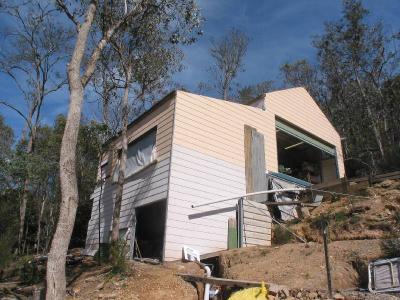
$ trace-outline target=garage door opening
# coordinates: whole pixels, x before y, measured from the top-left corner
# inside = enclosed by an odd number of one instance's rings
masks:
[[[317,184],[334,180],[338,178],[337,166],[334,148],[330,147],[299,131],[299,130],[277,121],[277,125],[276,132],[277,140],[278,160],[279,172],[304,180],[313,184]]]
[[[166,201],[157,201],[159,202],[136,208],[136,228],[135,232],[136,244],[134,248],[134,258],[152,258],[162,260],[163,256],[164,235],[165,229],[166,205]]]

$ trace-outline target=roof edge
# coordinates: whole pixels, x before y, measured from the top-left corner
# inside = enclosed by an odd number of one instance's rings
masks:
[[[152,112],[159,107],[165,102],[177,96],[177,91],[179,90],[173,90],[156,103],[150,108],[144,112],[131,122],[128,125],[128,129],[143,119]],[[120,137],[122,131],[119,131],[119,132],[108,139],[104,144],[108,144],[112,142]]]

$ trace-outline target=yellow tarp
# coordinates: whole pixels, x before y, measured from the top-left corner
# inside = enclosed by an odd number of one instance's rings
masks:
[[[263,281],[261,287],[250,288],[239,291],[234,293],[228,300],[263,300],[267,299],[268,291]]]

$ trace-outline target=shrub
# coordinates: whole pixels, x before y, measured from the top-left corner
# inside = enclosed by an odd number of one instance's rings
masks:
[[[111,272],[113,274],[123,274],[127,272],[128,268],[126,257],[128,253],[127,241],[123,240],[118,240],[118,241],[111,244],[110,249],[110,263],[112,267]]]
[[[272,243],[276,245],[280,245],[288,243],[292,241],[293,239],[293,237],[291,233],[282,226],[277,224],[278,225],[275,225],[273,229],[274,229],[273,234]]]
[[[0,259],[0,269],[2,269],[6,268],[9,264],[9,263],[13,261],[14,257],[13,252],[13,246],[15,243],[15,234],[11,234],[8,232],[4,234],[0,234],[0,254],[1,252]]]
[[[310,227],[314,229],[322,230],[325,224],[328,223],[329,223],[330,218],[331,218],[329,214],[321,214],[312,219],[310,223]]]
[[[39,270],[37,263],[33,261],[33,257],[31,256],[23,256],[25,257],[21,257],[17,263],[19,276],[21,281],[26,284],[34,284],[38,283],[42,281],[45,275],[44,272]]]
[[[382,240],[380,245],[382,253],[385,258],[389,258],[400,257],[400,238],[396,238],[394,239]]]
[[[344,211],[340,211],[336,213],[335,213],[334,217],[336,222],[345,222],[347,220],[347,216],[345,212]]]

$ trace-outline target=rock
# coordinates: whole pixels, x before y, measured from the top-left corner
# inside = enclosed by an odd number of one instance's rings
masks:
[[[339,293],[336,293],[333,298],[336,300],[345,300],[345,297]]]
[[[104,288],[105,282],[106,281],[102,281],[101,283],[97,285],[95,289],[98,290],[100,290]]]
[[[311,292],[308,294],[308,298],[311,299],[317,299],[318,297],[318,293],[315,292]]]
[[[388,179],[386,180],[385,180],[378,185],[379,187],[386,188],[390,187],[390,186],[395,182],[389,179]]]
[[[103,294],[98,294],[98,299],[114,299],[118,296],[114,293],[101,293]]]
[[[268,296],[268,300],[275,300],[276,299],[275,296],[269,295]]]
[[[290,292],[288,288],[284,287],[283,287],[281,291],[282,295],[286,296],[284,297],[286,298],[290,297]]]
[[[300,292],[298,292],[296,296],[296,298],[301,298],[302,297],[302,293]]]
[[[80,288],[79,287],[76,287],[72,288],[71,292],[74,297],[78,295],[80,292]]]

